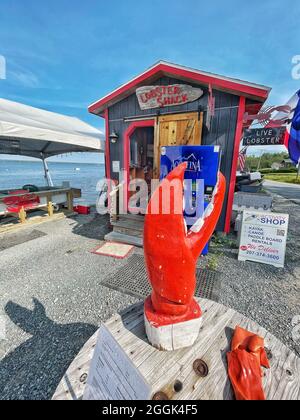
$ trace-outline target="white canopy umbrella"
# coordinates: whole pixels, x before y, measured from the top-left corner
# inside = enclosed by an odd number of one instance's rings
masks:
[[[19,155],[43,159],[45,171],[45,176],[50,186],[52,183],[46,161],[48,157],[67,153],[78,152],[104,152],[105,148],[104,136],[102,132],[74,117],[67,116],[35,108],[25,105],[0,98],[0,154]]]

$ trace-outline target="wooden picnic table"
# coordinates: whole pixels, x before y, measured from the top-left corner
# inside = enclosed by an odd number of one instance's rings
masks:
[[[46,188],[40,188],[40,190],[35,192],[17,193],[9,195],[4,193],[3,191],[0,191],[0,216],[5,216],[9,215],[13,216],[16,215],[22,223],[26,222],[26,211],[47,208],[49,216],[53,216],[53,205],[60,204],[66,204],[69,211],[73,211],[73,202],[74,198],[81,198],[81,190],[69,187],[48,187],[50,188],[44,187]],[[5,202],[8,198],[21,198],[26,196],[37,197],[39,201],[31,205],[27,208],[22,207],[19,211],[10,211],[9,208]]]
[[[161,352],[150,346],[145,334],[143,310],[143,303],[139,303],[116,315],[107,321],[106,326],[134,364],[152,387],[153,395],[158,392],[162,392],[168,395],[169,399],[176,400],[230,400],[234,398],[227,371],[226,355],[229,350],[234,329],[238,325],[248,330],[258,334],[264,338],[272,369],[264,370],[263,380],[265,392],[268,400],[300,400],[300,360],[290,349],[259,325],[235,311],[215,302],[203,299],[198,299],[203,311],[203,325],[198,339],[193,347],[172,352]],[[54,395],[52,400],[80,400],[83,396],[90,365],[97,339],[97,332],[85,345],[73,362],[62,379]],[[193,368],[193,364],[196,359],[201,359],[207,364],[209,371],[207,377],[198,377]],[[174,383],[182,383],[182,390],[175,392]]]

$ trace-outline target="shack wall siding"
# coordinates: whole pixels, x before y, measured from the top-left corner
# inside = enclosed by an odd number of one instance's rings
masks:
[[[222,150],[222,158],[221,169],[227,180],[227,192],[222,213],[217,228],[220,231],[224,230],[228,197],[229,186],[234,148],[235,132],[236,128],[239,102],[239,97],[225,92],[219,91],[214,89],[213,93],[216,102],[215,106],[216,108],[214,117],[212,118],[210,131],[205,124],[209,93],[207,87],[202,87],[204,95],[196,101],[187,104],[159,109],[141,110],[136,95],[133,94],[110,107],[108,111],[110,132],[115,131],[119,136],[118,143],[110,145],[110,152],[111,178],[119,180],[119,173],[112,173],[112,161],[119,161],[121,169],[124,169],[124,134],[131,122],[125,122],[124,119],[128,118],[148,116],[155,114],[159,111],[161,116],[167,113],[190,112],[197,112],[200,110],[204,111],[204,123],[202,137],[202,145],[220,145]],[[176,79],[166,77],[162,77],[156,81],[153,85],[166,85],[179,83],[180,84],[185,83]],[[199,87],[198,84],[187,83],[195,87]]]

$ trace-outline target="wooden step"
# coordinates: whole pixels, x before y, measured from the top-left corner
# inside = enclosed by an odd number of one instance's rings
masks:
[[[139,247],[143,247],[143,239],[136,236],[134,236],[128,235],[113,231],[106,235],[105,238],[106,241],[117,242],[123,243],[136,246]]]
[[[136,222],[138,221],[124,220],[116,220],[118,221],[114,222],[111,223],[113,227],[121,228],[126,229],[131,229],[135,231],[140,231],[141,233],[144,229],[144,223]]]
[[[120,214],[119,216],[118,214],[118,219],[121,220],[134,220],[138,222],[142,222],[143,224],[145,217],[143,215],[127,214]]]
[[[125,228],[118,226],[114,226],[114,227],[113,231],[117,233],[133,236],[135,236],[141,238],[143,237],[143,230],[138,230],[130,228]]]
[[[113,231],[104,238],[107,240],[119,242],[126,243],[141,247],[143,243],[144,219],[145,220],[144,216],[140,215],[127,214],[123,214],[118,216],[118,220],[111,223],[113,227]]]

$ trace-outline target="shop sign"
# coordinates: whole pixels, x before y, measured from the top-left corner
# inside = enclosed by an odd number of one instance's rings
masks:
[[[289,214],[283,214],[252,211],[243,211],[243,218],[238,260],[243,261],[248,260],[268,264],[277,267],[284,267],[289,218]]]
[[[156,108],[160,108],[172,106],[182,105],[187,103],[192,102],[200,98],[204,94],[203,90],[199,88],[195,88],[189,85],[179,84],[164,86],[145,86],[137,89],[136,93],[140,107],[143,110]]]
[[[285,127],[278,127],[276,128],[267,128],[251,129],[244,130],[243,143],[244,146],[256,146],[283,145],[286,131]]]

